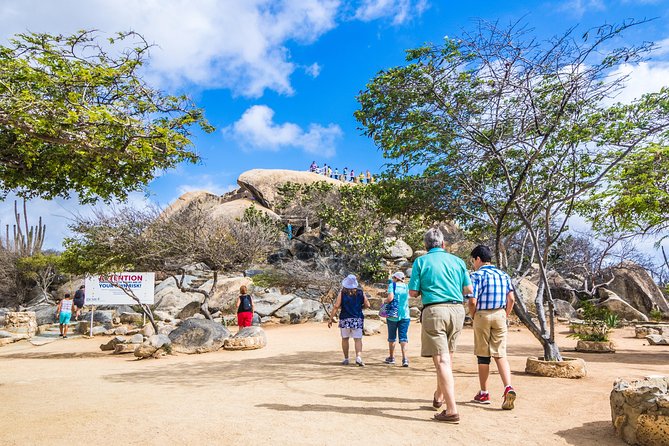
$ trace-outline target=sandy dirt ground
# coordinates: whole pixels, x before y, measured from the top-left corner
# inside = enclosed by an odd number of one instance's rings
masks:
[[[384,334],[364,338],[366,367],[342,366],[338,330],[322,324],[266,327],[268,346],[261,350],[241,352],[222,351],[200,355],[177,355],[155,360],[138,361],[128,355],[114,356],[97,348],[109,338],[59,340],[37,348],[24,341],[0,348],[0,445],[234,445],[245,444],[270,445],[415,445],[438,444],[461,445],[489,444],[552,445],[623,445],[614,435],[610,419],[609,393],[615,377],[638,378],[651,374],[669,374],[669,347],[649,347],[644,340],[634,339],[632,328],[616,330],[617,354],[581,354],[573,352],[576,340],[565,338],[566,327],[561,328],[560,343],[566,356],[578,356],[587,360],[588,376],[581,380],[553,379],[524,374],[526,356],[542,354],[537,341],[524,328],[511,331],[509,356],[518,397],[515,411],[500,410],[502,385],[496,372],[491,376],[492,405],[483,406],[470,402],[478,389],[471,327],[463,330],[455,360],[456,395],[462,422],[456,426],[432,421],[431,399],[436,377],[430,358],[418,358],[420,325],[413,323],[410,329],[411,367],[386,366],[387,346]]]

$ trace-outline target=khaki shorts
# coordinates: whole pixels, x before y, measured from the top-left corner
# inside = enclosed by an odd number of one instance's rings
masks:
[[[505,309],[496,309],[494,310],[480,310],[476,311],[473,322],[475,348],[473,353],[477,356],[502,358],[506,356],[507,321]]]
[[[465,316],[464,306],[461,304],[438,304],[436,305],[431,305],[424,309],[422,313],[421,332],[421,356],[426,357],[431,357],[437,355],[445,355],[451,352],[455,352],[457,339],[463,327]]]

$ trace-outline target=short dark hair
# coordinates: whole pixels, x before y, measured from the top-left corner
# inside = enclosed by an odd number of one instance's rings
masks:
[[[478,257],[483,262],[492,262],[492,254],[491,250],[488,246],[484,245],[477,245],[471,252],[471,257],[475,259]]]

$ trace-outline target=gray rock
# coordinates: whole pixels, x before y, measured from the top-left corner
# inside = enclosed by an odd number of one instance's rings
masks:
[[[14,336],[12,333],[5,331],[0,330],[0,338],[10,338]]]
[[[383,322],[376,320],[364,319],[364,326],[363,333],[365,336],[369,336],[381,333],[381,329],[383,326]]]
[[[295,296],[291,294],[285,295],[278,293],[267,293],[265,294],[261,294],[254,296],[254,307],[255,311],[260,317],[271,316],[279,309],[295,298]]]
[[[113,321],[115,310],[98,310],[96,309],[93,313],[93,318],[94,322],[97,322],[103,324],[107,324],[111,325]],[[90,321],[90,312],[82,312],[80,316],[80,320]]]
[[[318,302],[313,300],[297,297],[274,313],[274,316],[284,319],[288,319],[292,324],[304,322],[315,317],[319,313],[323,311],[322,305]]]
[[[174,351],[188,354],[209,352],[218,350],[222,347],[225,340],[230,336],[230,332],[223,326],[212,321],[191,318],[181,322],[183,323],[169,334],[169,338],[172,342],[172,346]]]
[[[105,327],[101,326],[96,326],[95,328],[94,326],[92,332],[93,336],[106,334],[107,330]]]
[[[562,300],[554,299],[554,310],[556,316],[568,319],[572,319],[577,316],[577,312],[569,302]]]
[[[640,312],[646,315],[654,308],[658,308],[662,312],[669,315],[669,304],[665,298],[660,288],[644,268],[632,262],[624,262],[622,265],[610,268],[603,275],[604,279],[608,280],[613,273],[614,280],[610,284],[606,285],[607,289],[612,291],[627,303]]]
[[[263,329],[256,326],[245,327],[233,336],[225,340],[224,347],[227,350],[251,350],[263,348],[267,345],[267,340],[266,335]]]
[[[645,337],[645,338],[649,343],[649,345],[669,345],[669,337],[656,334],[650,334]]]
[[[129,341],[131,343],[137,344],[141,344],[144,340],[144,338],[142,334],[136,334],[132,336]]]
[[[413,261],[417,258],[428,253],[424,250],[416,250],[411,257],[410,260]]]
[[[114,334],[119,335],[126,335],[128,332],[128,328],[124,326],[119,326],[114,330]]]
[[[147,342],[152,346],[156,348],[156,349],[171,345],[171,341],[169,337],[169,336],[162,334],[156,334],[158,335],[153,335],[147,339],[149,340],[145,341]]]
[[[403,258],[411,258],[413,254],[413,250],[407,243],[400,239],[395,240],[386,240],[389,244],[387,251],[384,256],[384,257],[392,259]]]
[[[57,308],[55,305],[40,305],[33,308],[34,313],[35,312],[38,325],[52,324],[57,322],[56,316],[56,312]]]
[[[244,276],[247,277],[251,277],[264,273],[264,271],[263,270],[255,269],[244,270]]]

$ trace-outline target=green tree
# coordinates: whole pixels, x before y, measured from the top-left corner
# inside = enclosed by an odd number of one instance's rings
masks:
[[[665,90],[645,96],[632,104],[605,105],[625,84],[625,78],[614,74],[622,64],[639,62],[653,48],[651,44],[613,46],[624,30],[639,23],[632,21],[619,25],[606,25],[576,36],[574,29],[542,43],[517,23],[505,28],[482,22],[477,30],[454,39],[447,38],[443,45],[429,45],[406,52],[408,64],[380,72],[359,96],[360,107],[355,116],[390,161],[386,176],[404,185],[405,195],[432,212],[450,217],[474,234],[492,234],[497,260],[502,268],[509,268],[505,244],[525,232],[539,266],[541,279],[536,299],[538,325],[532,318],[520,298],[515,312],[542,344],[547,361],[562,358],[555,340],[553,301],[546,273],[552,248],[568,228],[569,219],[584,206],[598,206],[588,199],[622,160],[667,137],[669,92]]]
[[[137,190],[151,181],[159,170],[171,168],[183,161],[195,162],[200,158],[191,148],[191,127],[198,124],[206,133],[214,130],[203,117],[203,112],[185,97],[166,95],[144,82],[139,71],[148,54],[150,46],[139,34],[132,32],[120,33],[104,42],[94,31],[82,31],[70,36],[35,33],[16,35],[7,46],[0,46],[0,191],[3,195],[12,190],[25,197],[67,197],[74,190],[83,202],[95,201],[98,196],[108,201],[114,197],[124,199],[130,191]]]

